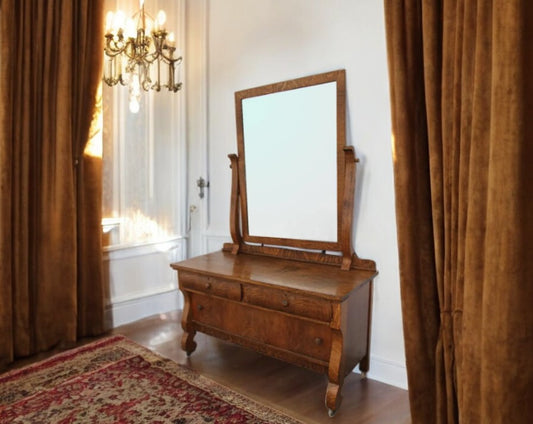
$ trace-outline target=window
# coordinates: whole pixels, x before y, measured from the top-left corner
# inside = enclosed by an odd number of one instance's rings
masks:
[[[183,93],[157,92],[143,92],[138,113],[130,113],[127,87],[120,86],[110,87],[103,83],[102,93],[103,127],[103,223],[105,237],[104,244],[110,247],[127,246],[164,241],[178,237],[183,233],[182,212],[186,161],[183,128]],[[147,1],[145,3],[146,10],[155,13],[161,8],[167,13],[167,27],[177,29],[177,2],[171,0]],[[139,5],[138,0],[106,0],[106,11],[120,9],[133,16]]]

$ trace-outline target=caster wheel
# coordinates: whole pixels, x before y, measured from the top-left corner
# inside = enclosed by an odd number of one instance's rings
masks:
[[[328,409],[328,416],[331,418],[335,416],[336,412],[336,410]]]

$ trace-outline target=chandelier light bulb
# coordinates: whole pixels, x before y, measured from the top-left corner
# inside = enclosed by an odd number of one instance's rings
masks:
[[[170,32],[167,37],[168,45],[173,47],[175,43],[175,36],[173,32]]]
[[[120,29],[123,29],[125,20],[125,15],[123,11],[119,10],[114,14],[113,25],[113,31],[114,33],[118,33]]]
[[[156,20],[158,29],[162,29],[166,21],[166,12],[165,14],[164,10],[159,10]]]
[[[108,11],[106,15],[105,28],[106,33],[110,33],[112,31],[113,27],[114,18],[114,14],[112,11]]]

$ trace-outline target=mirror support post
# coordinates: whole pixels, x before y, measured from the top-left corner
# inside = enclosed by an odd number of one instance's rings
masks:
[[[353,214],[355,183],[355,177],[356,163],[358,160],[355,156],[355,152],[353,146],[345,146],[343,150],[345,162],[344,166],[343,205],[341,219],[341,225],[340,240],[343,259],[341,266],[342,271],[351,269],[353,255],[352,240],[352,228]]]
[[[230,205],[230,232],[233,243],[231,247],[231,254],[238,254],[242,241],[242,237],[240,227],[239,204],[240,191],[239,190],[239,177],[238,156],[235,154],[228,155],[230,162],[230,167],[232,170],[232,183]]]

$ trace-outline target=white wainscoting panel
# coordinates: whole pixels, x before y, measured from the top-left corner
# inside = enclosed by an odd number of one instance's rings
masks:
[[[104,269],[108,288],[106,312],[106,322],[109,326],[114,327],[141,319],[145,317],[182,308],[183,304],[181,296],[178,292],[178,288],[176,272],[170,267],[171,263],[185,259],[186,243],[185,238],[176,238],[160,242],[127,247],[109,248],[104,254]]]

